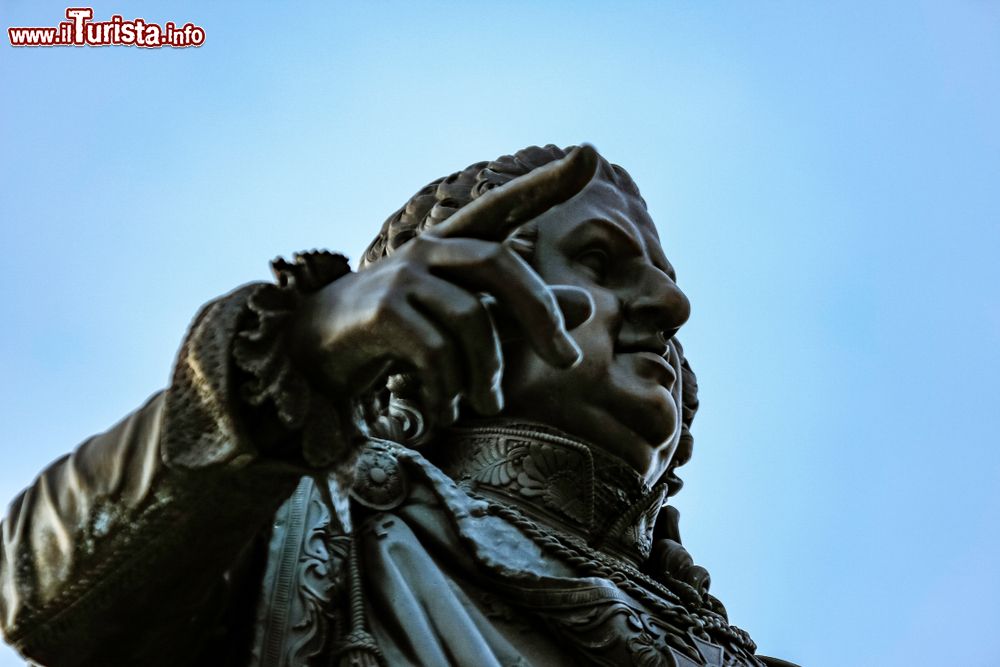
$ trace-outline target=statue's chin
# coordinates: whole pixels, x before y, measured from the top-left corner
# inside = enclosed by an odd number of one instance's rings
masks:
[[[621,411],[594,407],[579,411],[572,424],[547,424],[569,434],[624,461],[650,483],[655,482],[666,468],[679,442],[680,428],[679,412],[674,402],[670,399],[654,401],[641,411],[635,410],[635,404],[625,414]]]
[[[634,434],[634,440],[629,448],[634,452],[631,457],[622,456],[641,474],[653,481],[665,470],[678,445],[681,432],[680,410],[670,394],[664,391],[651,399],[647,394],[646,400],[633,406],[646,408],[630,410],[626,419],[622,420],[625,427]]]

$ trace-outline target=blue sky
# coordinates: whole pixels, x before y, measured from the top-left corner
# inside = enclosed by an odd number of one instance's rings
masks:
[[[31,49],[0,47],[0,236],[7,286],[0,340],[0,496],[10,500],[43,466],[92,433],[105,429],[165,384],[184,330],[200,304],[242,283],[267,277],[268,259],[302,249],[327,246],[357,257],[386,215],[432,178],[534,143],[590,143],[631,172],[644,194],[694,312],[681,336],[700,380],[702,407],[694,428],[696,448],[678,504],[688,550],[712,572],[713,590],[766,653],[812,666],[1000,665],[1000,520],[1000,412],[1000,267],[1000,5],[984,0],[869,3],[578,2],[536,3],[107,3],[94,6],[98,20],[112,15],[201,24],[208,36],[201,49],[149,50],[122,47]],[[8,0],[0,6],[1,27],[57,24],[66,5]],[[20,664],[9,649],[1,649],[0,665]]]

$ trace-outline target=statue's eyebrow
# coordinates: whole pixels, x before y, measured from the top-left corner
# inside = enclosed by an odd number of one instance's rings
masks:
[[[606,218],[594,218],[586,221],[588,225],[592,224],[601,228],[612,236],[620,243],[628,247],[631,254],[640,257],[647,257],[647,250],[634,234],[626,229],[618,223]],[[652,265],[667,275],[672,281],[676,282],[676,274],[674,269],[667,259],[658,243],[656,249],[649,249],[648,256]]]
[[[635,237],[635,235],[624,228],[618,223],[606,218],[593,218],[586,221],[584,224],[599,227],[604,231],[615,238],[616,242],[627,247],[630,253],[639,256],[645,256],[645,251],[642,245]]]

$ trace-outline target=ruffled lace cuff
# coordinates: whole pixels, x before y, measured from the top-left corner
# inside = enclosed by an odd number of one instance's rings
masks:
[[[347,443],[360,435],[352,423],[350,401],[333,399],[317,390],[291,361],[287,339],[292,318],[304,296],[318,290],[350,272],[347,259],[339,254],[315,251],[295,255],[292,262],[279,258],[271,263],[278,284],[260,284],[247,298],[247,316],[234,338],[232,352],[235,365],[244,374],[238,386],[239,399],[256,412],[270,413],[284,432],[295,435],[303,462],[312,469],[328,468],[337,464],[353,450]]]

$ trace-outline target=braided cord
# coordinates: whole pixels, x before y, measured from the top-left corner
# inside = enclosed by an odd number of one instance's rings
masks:
[[[729,624],[721,615],[706,609],[701,609],[696,613],[689,610],[679,595],[626,562],[603,553],[588,546],[580,539],[549,528],[543,528],[515,508],[495,502],[477,494],[469,494],[488,504],[487,512],[510,522],[546,552],[577,569],[586,575],[606,579],[651,608],[666,620],[691,631],[694,635],[707,641],[712,641],[711,632],[724,637],[746,653],[746,657],[755,661],[756,645],[745,631]]]

